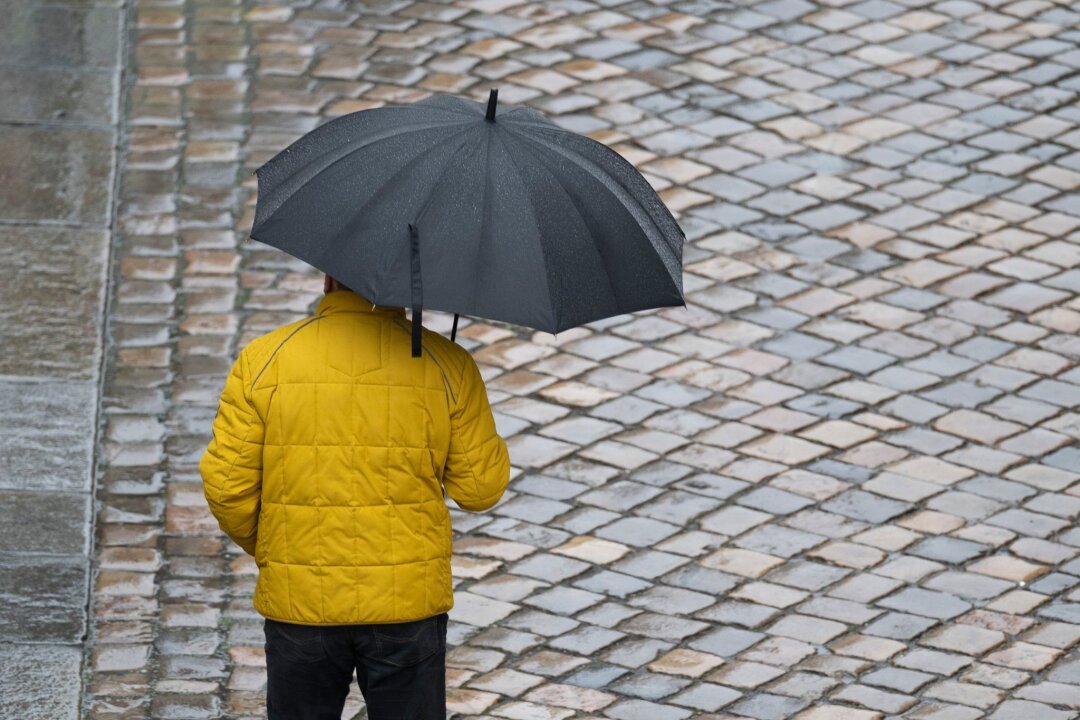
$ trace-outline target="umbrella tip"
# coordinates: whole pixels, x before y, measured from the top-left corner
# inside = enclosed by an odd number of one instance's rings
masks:
[[[496,107],[497,103],[498,89],[490,89],[490,91],[485,120],[493,123],[495,120]]]

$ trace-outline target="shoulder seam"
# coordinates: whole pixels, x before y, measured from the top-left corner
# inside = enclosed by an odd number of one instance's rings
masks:
[[[427,346],[422,344],[422,349],[429,356],[439,369],[442,375],[446,387],[455,407],[457,404],[456,395],[450,382],[449,378],[445,369],[436,356]],[[407,332],[410,332],[399,319],[395,318],[394,324]]]
[[[284,345],[288,341],[301,330],[318,320],[323,319],[325,315],[320,315],[309,319],[291,332],[287,337],[283,339],[270,355],[266,362],[251,382],[251,391],[254,391],[255,384],[268,367],[276,355]]]

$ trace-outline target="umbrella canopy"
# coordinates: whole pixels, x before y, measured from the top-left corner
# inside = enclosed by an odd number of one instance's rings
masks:
[[[494,90],[487,106],[458,98],[437,95],[408,106],[371,109],[342,116],[305,135],[258,169],[258,198],[251,238],[283,250],[327,273],[370,300],[382,305],[423,307],[513,323],[553,333],[598,319],[644,309],[682,304],[682,232],[669,211],[637,169],[606,145],[557,127],[537,111],[522,106],[496,110]]]

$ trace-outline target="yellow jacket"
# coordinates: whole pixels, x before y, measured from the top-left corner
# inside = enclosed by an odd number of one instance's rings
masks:
[[[206,498],[223,531],[256,560],[260,572],[253,602],[261,615],[280,621],[312,625],[405,622],[448,611],[453,605],[450,564],[452,537],[444,490],[462,509],[480,511],[495,505],[507,487],[510,467],[505,442],[497,435],[483,380],[469,353],[439,334],[423,331],[423,357],[411,358],[411,327],[401,308],[376,307],[353,292],[338,290],[323,297],[314,316],[264,335],[243,348],[227,379],[208,448],[200,463]]]

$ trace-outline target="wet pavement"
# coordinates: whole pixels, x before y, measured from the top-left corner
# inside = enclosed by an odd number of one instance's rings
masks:
[[[133,86],[126,109],[103,412],[86,713],[89,718],[258,718],[265,679],[261,622],[250,605],[256,567],[220,535],[205,505],[197,470],[225,374],[240,344],[306,312],[321,290],[320,278],[300,263],[244,239],[254,214],[254,168],[306,131],[340,114],[445,92],[531,105],[622,152],[657,187],[686,230],[686,307],[614,319],[553,337],[474,321],[459,334],[480,364],[516,469],[507,497],[485,515],[454,511],[456,604],[450,616],[449,705],[458,718],[783,719],[1057,720],[1080,712],[1080,537],[1073,525],[1080,510],[1080,269],[1080,8],[1039,0],[671,2],[465,0],[281,3],[144,0],[133,3]],[[100,218],[100,190],[60,179],[54,164],[42,163],[25,193],[2,201],[1,211],[19,220],[64,194],[63,212]],[[51,144],[86,150],[86,171],[95,166],[94,136],[80,131]],[[64,617],[45,606],[33,622],[65,633]],[[43,407],[73,400],[62,392],[26,399]],[[21,126],[5,131],[22,143],[39,131]],[[449,331],[449,318],[432,314],[430,328]],[[346,716],[363,713],[355,691]]]
[[[4,153],[0,175],[0,261],[6,273],[0,292],[3,320],[0,347],[0,456],[5,471],[0,479],[0,664],[0,717],[57,720],[80,717],[80,695],[88,613],[93,491],[106,292],[117,138],[123,11],[118,2],[0,3],[5,20],[0,25],[0,143]]]

